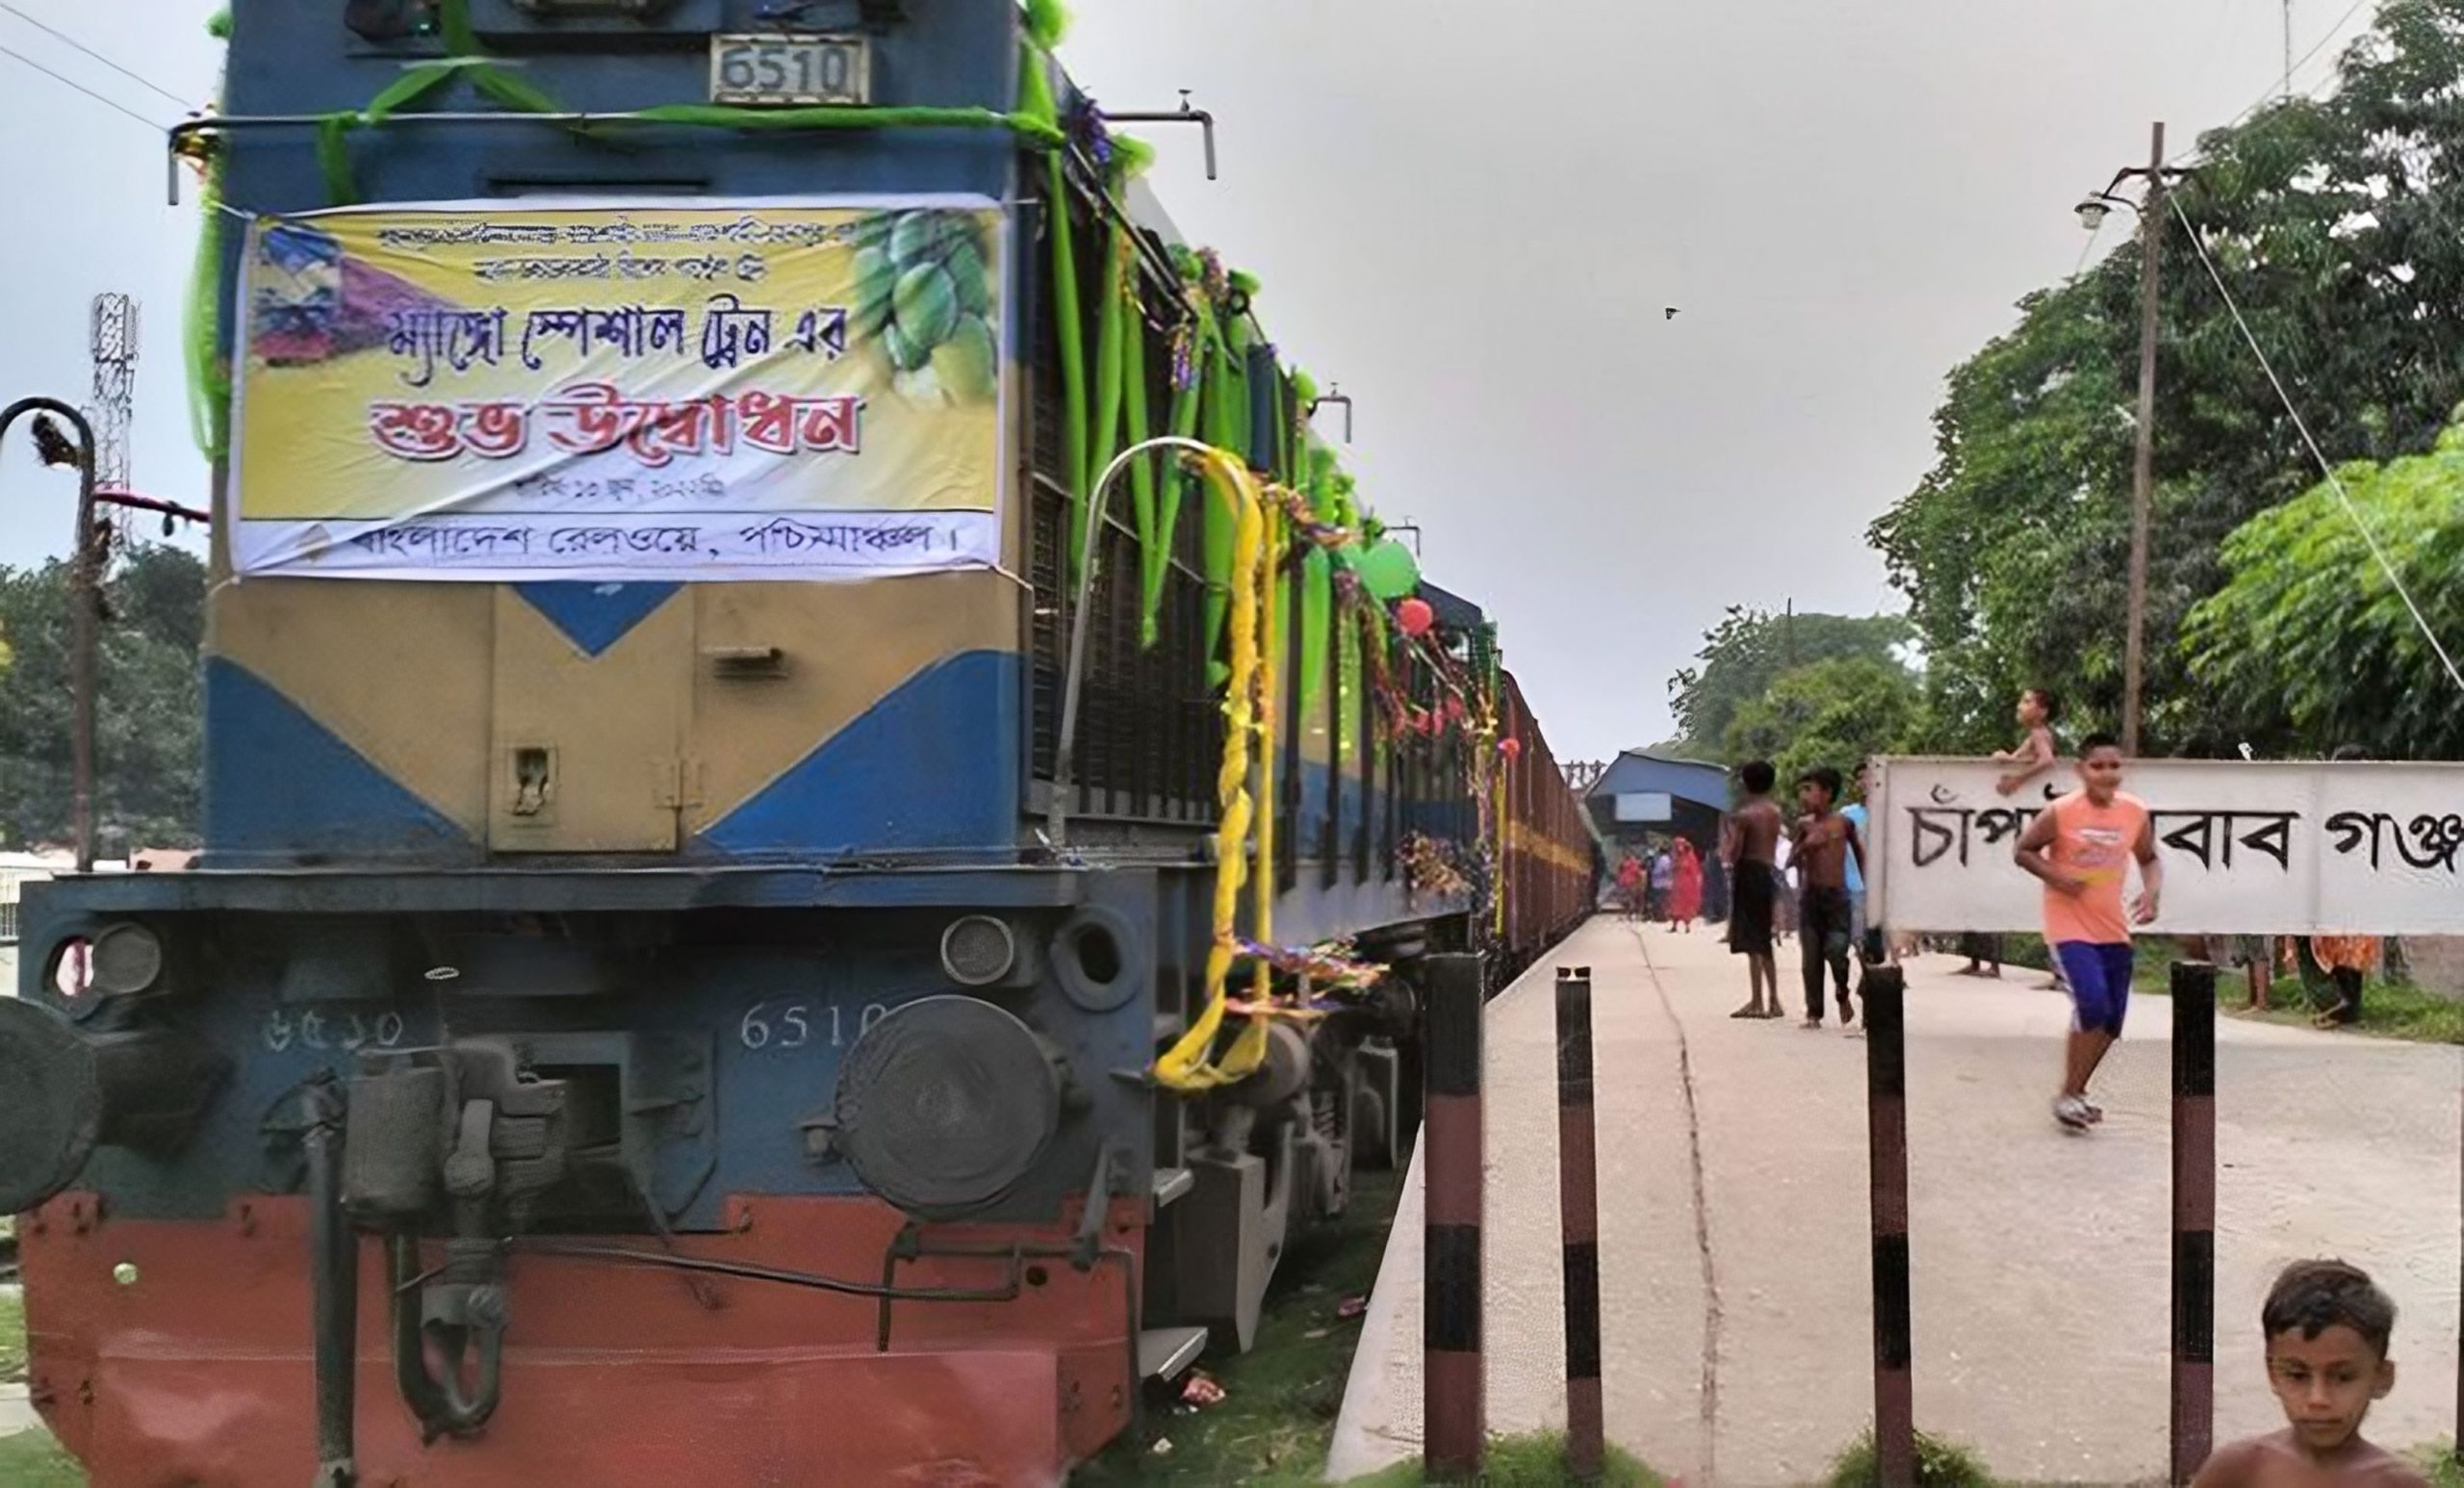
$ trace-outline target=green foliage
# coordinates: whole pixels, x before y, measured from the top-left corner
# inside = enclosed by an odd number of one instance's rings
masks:
[[[1916,1435],[1916,1482],[1919,1488],[1993,1488],[1996,1480],[1967,1450],[1919,1431]],[[1866,1488],[1881,1482],[1875,1439],[1867,1431],[1835,1459],[1826,1481],[1831,1488]]]
[[[192,845],[197,834],[202,722],[199,653],[203,636],[204,567],[195,557],[172,547],[138,546],[108,581],[100,652],[96,751],[97,846],[109,857],[125,847]],[[64,843],[70,836],[72,758],[67,564],[56,560],[37,569],[0,570],[0,632],[14,639],[15,658],[0,695],[0,849]]]
[[[1668,683],[1683,752],[1715,759],[1731,735],[1731,725],[1742,707],[1765,695],[1784,671],[1837,657],[1861,657],[1896,666],[1895,651],[1912,637],[1910,624],[1894,615],[1856,618],[1825,614],[1774,615],[1766,611],[1732,605],[1717,628],[1707,632],[1697,666],[1681,669]]]
[[[2429,1477],[2435,1488],[2464,1488],[2464,1459],[2460,1459],[2451,1441],[2443,1440],[2433,1445],[2417,1450],[2410,1455]]]
[[[22,1382],[26,1377],[28,1356],[22,1297],[16,1295],[0,1294],[0,1384]]]
[[[0,1482],[14,1488],[85,1488],[88,1480],[81,1467],[44,1431],[38,1428],[0,1439]]]
[[[2464,702],[2335,492],[2323,481],[2303,496],[2257,515],[2226,538],[2221,555],[2228,581],[2189,615],[2182,641],[2198,681],[2281,718],[2312,753],[2356,743],[2377,757],[2464,758]],[[2449,429],[2429,454],[2347,467],[2339,473],[2352,502],[2439,636],[2464,639],[2464,592],[2451,580],[2464,567],[2464,424]]]
[[[2464,76],[2464,0],[2391,0],[2344,58],[2340,90],[2323,103],[2295,98],[2201,140],[2199,174],[2182,188],[2181,203],[2332,456],[2382,461],[2427,448],[2464,392],[2464,131],[2454,127],[2455,89]],[[2139,252],[2126,246],[2077,279],[2022,300],[2020,323],[1954,371],[1937,419],[1938,465],[1870,529],[1922,640],[1938,747],[1976,749],[2000,739],[2008,695],[2021,684],[2052,685],[2066,697],[2070,731],[2112,723],[2119,715],[2139,318]],[[2219,554],[2227,533],[2309,486],[2316,468],[2171,214],[2161,219],[2162,294],[2145,710],[2146,740],[2154,751],[2220,752],[2245,739],[2268,753],[2292,748],[2304,729],[2273,694],[2195,684],[2184,654],[2169,643],[2194,607],[2227,582]]]
[[[1727,759],[1768,758],[1777,768],[1784,792],[1801,772],[1827,765],[1850,777],[1863,760],[1879,755],[1907,752],[1915,741],[1922,715],[1921,698],[1913,676],[1898,662],[1863,656],[1839,656],[1782,674],[1761,697],[1749,702],[1735,711],[1724,741]]]
[[[1484,1471],[1476,1481],[1484,1488],[1561,1488],[1581,1481],[1567,1475],[1564,1466],[1565,1438],[1562,1432],[1543,1432],[1518,1436],[1494,1438],[1487,1444]],[[1658,1488],[1664,1479],[1613,1445],[1608,1449],[1603,1475],[1596,1481],[1607,1488]],[[1421,1488],[1458,1480],[1427,1476],[1419,1461],[1401,1463],[1375,1475],[1353,1480],[1353,1488]]]

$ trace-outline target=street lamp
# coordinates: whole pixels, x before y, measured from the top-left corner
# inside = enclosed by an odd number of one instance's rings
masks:
[[[93,780],[94,718],[101,554],[93,521],[95,499],[95,439],[90,423],[79,410],[53,398],[36,397],[18,399],[0,412],[0,442],[17,419],[28,414],[55,416],[67,422],[77,432],[78,443],[72,448],[38,417],[35,429],[38,447],[45,464],[73,464],[81,475],[71,561],[72,823],[77,871],[90,874],[94,863]]]
[[[2092,233],[2100,230],[2115,205],[2133,206],[2127,201],[2099,192],[2084,200],[2075,209],[2083,227]]]
[[[2104,191],[2092,193],[2075,208],[2083,226],[2092,231],[2101,226],[2114,206],[2129,207],[2139,215],[2142,250],[2142,341],[2136,436],[2121,743],[2126,754],[2136,754],[2140,743],[2143,696],[2146,583],[2153,478],[2153,432],[2157,366],[2161,224],[2168,183],[2191,174],[2187,168],[2166,167],[2164,159],[2165,125],[2153,125],[2149,166],[2120,169]],[[2143,206],[2133,204],[2115,191],[2133,177],[2145,180],[2148,192]]]

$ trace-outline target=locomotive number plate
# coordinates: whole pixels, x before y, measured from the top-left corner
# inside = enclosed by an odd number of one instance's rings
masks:
[[[711,37],[710,98],[713,103],[743,105],[861,105],[870,102],[870,54],[866,38],[817,35],[725,34]]]

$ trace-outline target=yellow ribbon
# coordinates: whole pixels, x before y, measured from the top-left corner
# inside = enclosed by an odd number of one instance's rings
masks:
[[[1253,734],[1263,744],[1262,792],[1271,784],[1272,709],[1259,707],[1260,678],[1273,676],[1260,634],[1261,599],[1267,599],[1268,628],[1271,631],[1273,564],[1268,560],[1270,528],[1259,485],[1242,461],[1218,448],[1200,457],[1211,492],[1232,508],[1236,519],[1233,582],[1230,587],[1229,637],[1231,654],[1225,710],[1228,725],[1217,787],[1222,814],[1216,836],[1217,877],[1213,905],[1213,938],[1206,963],[1207,1003],[1197,1021],[1153,1065],[1153,1078],[1164,1088],[1194,1093],[1247,1078],[1265,1063],[1270,1018],[1253,1016],[1219,1062],[1208,1058],[1227,1012],[1229,976],[1236,957],[1240,891],[1246,879],[1252,827],[1258,827],[1262,882],[1258,898],[1261,941],[1266,937],[1272,887],[1270,792],[1263,819],[1248,790]],[[1258,991],[1263,1001],[1265,969],[1260,966]]]

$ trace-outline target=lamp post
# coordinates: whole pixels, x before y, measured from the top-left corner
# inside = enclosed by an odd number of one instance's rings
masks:
[[[0,442],[21,415],[52,415],[66,421],[77,431],[78,443],[72,449],[47,423],[38,421],[35,434],[44,464],[74,464],[80,475],[75,544],[71,557],[72,826],[77,872],[91,873],[94,860],[93,765],[100,554],[93,523],[95,497],[95,440],[90,422],[77,409],[56,399],[38,397],[19,399],[0,411]]]
[[[2153,479],[2153,456],[2162,220],[2168,184],[2192,172],[2164,165],[2165,124],[2153,124],[2149,166],[2120,169],[2106,189],[2082,201],[2076,210],[2084,227],[2092,231],[2099,228],[2114,205],[2128,207],[2139,214],[2142,253],[2142,329],[2128,589],[2124,691],[2121,733],[2124,752],[2135,756],[2140,744],[2143,678],[2146,586]],[[2134,177],[2147,182],[2143,207],[2115,193],[2117,189]]]

